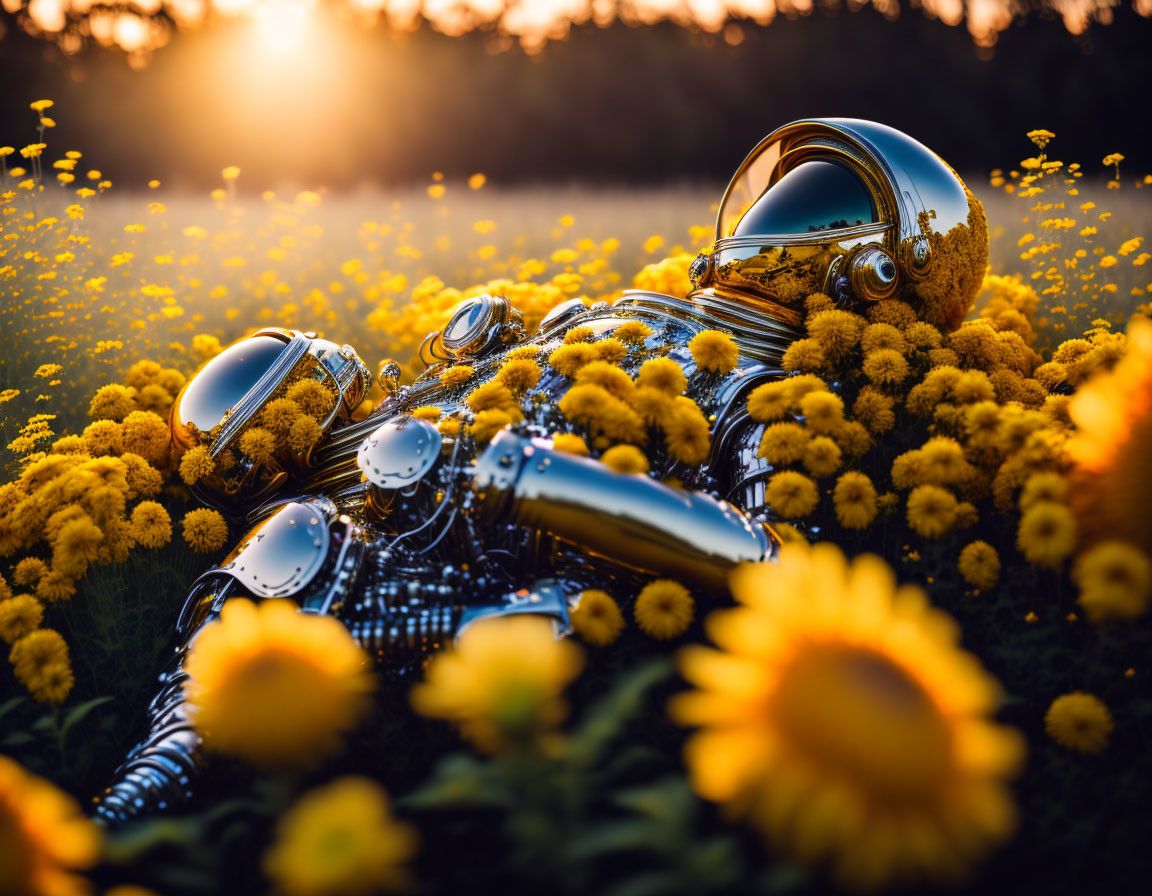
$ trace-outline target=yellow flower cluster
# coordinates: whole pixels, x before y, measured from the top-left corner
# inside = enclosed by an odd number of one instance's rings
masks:
[[[20,455],[20,475],[0,487],[0,557],[23,556],[12,565],[12,580],[26,592],[14,596],[6,583],[0,592],[0,637],[12,645],[10,658],[18,678],[39,701],[63,702],[74,682],[67,647],[53,629],[41,629],[45,605],[70,599],[90,565],[122,562],[134,547],[157,549],[169,543],[173,530],[168,510],[156,500],[171,469],[168,426],[157,411],[166,412],[185,379],[177,372],[145,361],[130,366],[125,384],[100,387],[89,405],[92,421],[79,436],[55,436],[51,428],[53,415],[43,414],[30,417],[12,450]]]

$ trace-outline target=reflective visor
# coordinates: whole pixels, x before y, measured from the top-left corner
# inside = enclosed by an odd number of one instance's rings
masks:
[[[272,366],[285,348],[287,342],[274,336],[260,335],[239,341],[222,352],[210,361],[191,380],[179,398],[175,418],[182,425],[194,424],[202,433],[208,433],[221,422],[226,412],[239,402]]]
[[[799,235],[847,229],[876,222],[878,218],[871,196],[858,176],[845,165],[832,160],[814,159],[798,165],[766,189],[734,223],[733,237],[745,237],[767,235]]]

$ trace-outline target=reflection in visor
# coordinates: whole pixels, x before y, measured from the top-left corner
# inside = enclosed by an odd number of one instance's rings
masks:
[[[272,336],[260,335],[239,341],[215,357],[193,377],[179,401],[178,410],[179,422],[184,425],[192,424],[204,433],[208,433],[222,421],[225,413],[244,397],[247,393],[273,365],[286,346],[285,340]]]
[[[833,161],[812,160],[799,165],[777,181],[750,207],[737,224],[733,236],[792,235],[843,229],[877,221],[876,212],[870,195],[858,177],[845,166]]]

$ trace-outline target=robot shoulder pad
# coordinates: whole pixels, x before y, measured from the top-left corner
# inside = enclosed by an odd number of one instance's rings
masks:
[[[332,537],[326,515],[320,508],[303,503],[291,502],[281,506],[271,515],[252,528],[219,567],[218,571],[230,575],[256,596],[270,598],[294,596],[307,586],[324,565]]]
[[[378,487],[390,490],[404,487],[420,480],[437,461],[442,443],[442,437],[438,429],[426,420],[400,415],[385,422],[363,441],[357,454],[357,464],[367,480]]]

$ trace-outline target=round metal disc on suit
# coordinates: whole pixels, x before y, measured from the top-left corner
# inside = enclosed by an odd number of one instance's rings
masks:
[[[405,416],[400,416],[387,421],[366,438],[358,451],[357,462],[367,481],[383,489],[395,489],[404,487],[421,479],[437,461],[442,443],[442,436],[436,427],[426,420]]]
[[[295,595],[311,581],[323,566],[330,542],[330,531],[322,508],[294,502],[283,505],[271,516],[251,529],[238,546],[225,560],[219,570],[228,573],[259,597],[281,597]]]
[[[451,353],[464,354],[479,347],[484,343],[491,327],[499,322],[498,302],[489,294],[481,294],[460,306],[444,329],[442,339],[444,345]]]

